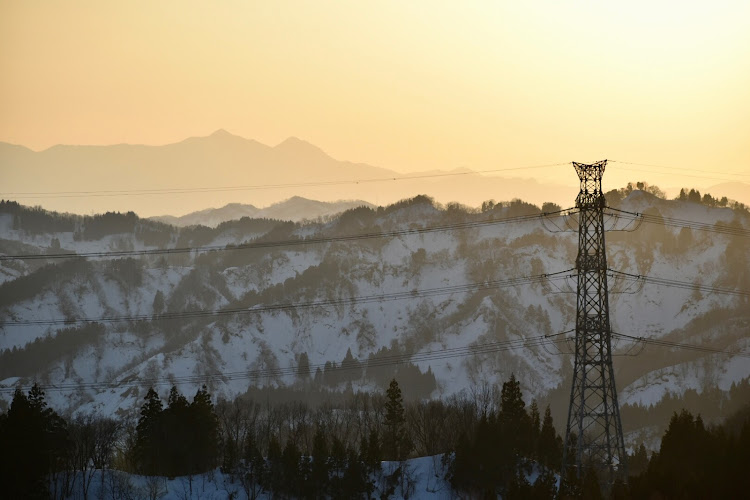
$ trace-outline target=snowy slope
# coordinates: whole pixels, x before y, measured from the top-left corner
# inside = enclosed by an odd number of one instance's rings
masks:
[[[564,293],[574,282],[553,287],[534,284],[487,290],[451,291],[430,296],[417,293],[399,300],[373,299],[382,295],[558,272],[574,267],[577,241],[574,233],[548,233],[538,221],[484,226],[466,229],[260,249],[141,257],[128,263],[100,257],[71,264],[55,261],[65,272],[22,293],[23,279],[39,273],[40,261],[0,261],[0,278],[8,285],[0,314],[7,321],[67,318],[109,318],[200,310],[241,309],[282,304],[345,301],[336,305],[290,308],[172,320],[104,322],[103,331],[94,341],[76,344],[74,331],[63,340],[62,331],[75,325],[2,325],[0,348],[41,353],[38,365],[3,374],[1,397],[9,401],[12,387],[38,381],[46,387],[52,407],[105,413],[135,411],[150,384],[165,392],[173,383],[187,395],[205,382],[213,394],[231,397],[244,392],[249,385],[294,385],[298,357],[305,352],[313,368],[329,362],[341,363],[348,350],[361,361],[384,347],[413,360],[428,353],[428,360],[415,362],[424,373],[429,367],[438,382],[433,397],[450,395],[482,383],[500,383],[515,372],[528,398],[542,398],[570,375],[571,359],[550,346],[499,350],[475,356],[429,355],[470,346],[557,333],[574,328],[575,294]],[[610,295],[612,330],[625,334],[748,349],[748,301],[740,297],[645,285],[640,291]],[[645,224],[635,232],[608,233],[608,260],[612,269],[722,287],[748,289],[750,258],[747,239],[692,230],[688,247],[679,246],[681,229]],[[516,216],[513,208],[499,206],[487,213],[474,213],[450,207],[446,209],[420,198],[384,209],[357,208],[327,222],[264,227],[225,226],[200,234],[172,228],[164,246],[224,246],[262,239],[280,242],[299,237],[332,237]],[[655,403],[664,395],[713,384],[723,388],[750,375],[749,358],[696,354],[686,357],[679,352],[674,356],[632,358],[617,362],[621,402]],[[25,253],[50,253],[55,239],[65,252],[94,252],[124,249],[141,250],[161,248],[131,233],[112,234],[93,240],[81,239],[72,232],[30,233],[6,214],[0,215],[0,250],[9,255],[22,246]],[[636,190],[619,207],[633,212],[656,211],[663,216],[710,223],[733,221],[748,230],[750,222],[747,214],[682,202],[658,200]],[[361,379],[353,387],[374,388],[371,380]],[[612,282],[613,291],[628,289],[628,283]],[[163,311],[154,310],[157,295],[163,296]],[[346,303],[351,296],[374,298]],[[706,323],[718,310],[721,320]],[[625,352],[630,346],[618,345],[615,350]]]

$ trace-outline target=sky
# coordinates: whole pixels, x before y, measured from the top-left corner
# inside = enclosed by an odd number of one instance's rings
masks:
[[[337,159],[368,163],[405,173],[462,167],[479,170],[570,161],[591,162],[605,158],[635,163],[607,170],[613,188],[639,179],[663,186],[704,185],[750,178],[750,1],[632,1],[628,2],[486,1],[217,1],[2,1],[0,9],[0,141],[42,150],[57,144],[108,145],[122,143],[157,145],[210,134],[219,128],[272,146],[293,135],[316,145]],[[578,181],[571,172],[524,172],[541,180]]]

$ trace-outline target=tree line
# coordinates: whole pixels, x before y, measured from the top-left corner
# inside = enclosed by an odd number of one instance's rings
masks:
[[[563,439],[556,433],[549,406],[542,413],[534,400],[527,407],[518,381],[512,376],[500,388],[485,386],[448,399],[405,403],[398,383],[394,378],[385,393],[353,393],[347,398],[313,407],[296,400],[272,405],[245,396],[214,404],[205,386],[198,390],[190,402],[173,386],[164,403],[154,388],[147,391],[137,421],[89,415],[65,419],[46,405],[44,392],[36,385],[27,393],[17,390],[7,413],[0,414],[0,440],[5,450],[0,456],[0,483],[9,498],[67,498],[74,494],[86,498],[107,491],[112,498],[128,497],[128,474],[169,477],[198,475],[218,469],[240,484],[248,499],[267,493],[278,498],[338,498],[407,497],[414,494],[415,479],[407,459],[423,456],[441,457],[439,471],[459,498],[601,498],[604,491],[612,498],[737,498],[744,493],[743,471],[750,470],[750,409],[720,426],[711,427],[685,410],[673,414],[659,450],[650,456],[642,444],[629,458],[629,480],[602,491],[593,470],[560,478]]]

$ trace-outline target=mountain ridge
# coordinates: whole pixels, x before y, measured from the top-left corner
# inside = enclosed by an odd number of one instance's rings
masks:
[[[486,200],[505,201],[519,198],[540,206],[545,202],[553,202],[561,206],[569,206],[577,193],[576,184],[564,185],[525,177],[522,170],[514,171],[511,177],[488,176],[463,166],[446,170],[430,170],[405,174],[387,168],[333,158],[321,148],[305,140],[292,136],[272,146],[219,129],[206,136],[195,136],[163,145],[121,144],[109,145],[56,145],[41,151],[34,151],[22,145],[0,142],[0,175],[3,179],[4,198],[16,197],[25,204],[40,204],[53,211],[81,213],[135,210],[144,216],[159,216],[170,213],[190,214],[198,207],[222,207],[230,203],[266,206],[297,196],[328,202],[340,200],[344,188],[348,199],[364,200],[375,205],[384,205],[425,193],[444,205],[453,201],[476,208]],[[739,182],[717,184],[705,191],[718,198],[725,196],[750,205],[750,184]],[[135,198],[139,206],[132,206]]]
[[[297,222],[333,216],[350,209],[360,207],[374,208],[373,204],[360,200],[342,200],[334,202],[323,202],[295,196],[286,200],[276,203],[264,208],[260,208],[250,204],[230,203],[218,208],[207,208],[179,216],[165,215],[148,217],[148,219],[166,223],[181,227],[193,225],[201,225],[209,227],[217,227],[220,223],[247,217],[276,219]]]
[[[342,188],[346,190],[346,198],[364,200],[377,205],[391,203],[426,193],[442,203],[457,202],[477,207],[485,200],[509,200],[530,193],[529,201],[540,205],[546,201],[554,201],[568,191],[570,200],[576,195],[573,188],[526,179],[454,174],[468,174],[466,167],[444,171],[405,174],[378,166],[336,159],[317,146],[293,135],[273,147],[220,129],[207,136],[197,136],[164,145],[119,144],[115,145],[56,145],[38,152],[21,146],[0,142],[0,169],[6,193],[52,193],[18,199],[25,204],[42,202],[46,208],[63,212],[79,213],[135,210],[145,216],[158,216],[165,213],[191,213],[197,206],[220,207],[233,202],[265,207],[296,195],[331,203],[342,198]],[[82,191],[98,195],[85,197],[73,195],[55,196],[56,192],[76,193]],[[157,196],[147,194],[146,190],[171,191]],[[111,194],[113,190],[135,191],[135,194]],[[133,207],[132,199],[137,195],[138,207]]]

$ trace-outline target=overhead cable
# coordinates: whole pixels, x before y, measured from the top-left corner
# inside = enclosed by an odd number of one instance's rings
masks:
[[[81,259],[94,258],[114,258],[146,256],[172,255],[197,252],[232,251],[273,248],[341,242],[346,242],[371,239],[400,237],[408,235],[471,229],[504,224],[528,222],[535,220],[568,215],[573,208],[551,212],[547,212],[502,218],[494,218],[433,226],[410,228],[396,230],[335,236],[305,237],[273,241],[264,241],[262,237],[257,240],[239,244],[221,245],[212,245],[196,247],[162,248],[135,250],[84,252],[80,253],[72,252],[45,254],[28,254],[0,255],[0,261],[17,260]]]
[[[565,274],[571,271],[567,270],[556,273],[456,285],[445,286],[426,289],[416,289],[390,293],[326,300],[245,307],[235,307],[222,309],[169,312],[157,315],[151,314],[91,317],[86,318],[13,320],[1,322],[0,327],[15,326],[47,326],[101,323],[114,323],[148,321],[165,321],[169,320],[214,317],[243,314],[252,314],[290,310],[342,306],[400,300],[404,299],[423,298],[475,291],[498,289],[536,283],[541,283],[546,280],[565,279]]]
[[[216,192],[240,191],[333,186],[416,180],[435,178],[463,176],[554,167],[558,166],[569,165],[569,161],[557,163],[504,168],[430,174],[402,175],[397,176],[357,179],[268,184],[203,187],[118,190],[55,191],[35,192],[0,192],[0,195],[9,196],[17,196],[25,198],[56,198],[121,196],[146,195],[185,194]]]

